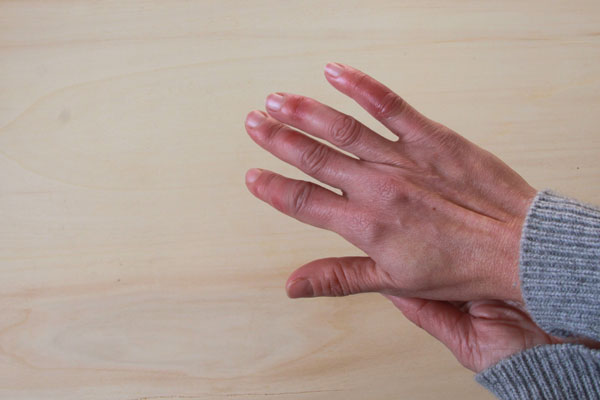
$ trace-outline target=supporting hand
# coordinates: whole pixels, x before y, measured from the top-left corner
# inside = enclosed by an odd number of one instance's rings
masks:
[[[467,302],[461,304],[441,301],[412,298],[404,298],[386,295],[395,306],[399,308],[408,319],[425,330],[449,348],[461,364],[472,371],[479,372],[506,357],[537,345],[562,343],[561,339],[548,335],[532,321],[528,314],[517,305],[495,300],[484,300]]]

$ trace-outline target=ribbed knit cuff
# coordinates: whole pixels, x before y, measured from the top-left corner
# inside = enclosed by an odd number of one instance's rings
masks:
[[[477,381],[501,399],[509,400],[556,399],[567,400],[600,399],[600,351],[589,349],[581,345],[566,344],[537,346],[502,360],[493,366],[474,376]]]
[[[586,336],[600,341],[600,209],[559,194],[549,189],[545,189],[537,194],[528,211],[523,227],[520,248],[520,274],[521,286],[526,308],[536,323],[549,334],[562,337],[575,336]]]

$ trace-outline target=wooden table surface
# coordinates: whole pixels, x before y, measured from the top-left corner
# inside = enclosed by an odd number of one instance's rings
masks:
[[[415,107],[501,157],[537,188],[551,187],[583,200],[600,203],[600,1],[587,1],[301,1],[52,1],[0,1],[0,399],[389,399],[492,399],[442,345],[409,323],[387,300],[376,294],[337,298],[289,300],[284,291],[285,278],[297,267],[315,258],[363,254],[337,235],[294,221],[254,198],[244,186],[244,172],[251,167],[265,167],[295,178],[313,180],[258,147],[247,135],[242,123],[248,111],[264,107],[264,98],[275,90],[307,95],[353,115],[390,138],[379,124],[325,81],[322,67],[331,60],[356,66],[393,88]]]

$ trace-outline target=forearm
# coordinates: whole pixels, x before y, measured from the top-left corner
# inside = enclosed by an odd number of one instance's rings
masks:
[[[549,334],[562,337],[585,336],[600,341],[600,209],[568,198],[549,190],[539,191],[527,215],[522,234],[520,254],[520,271],[523,296],[526,307],[536,323]]]
[[[545,345],[532,348],[505,359],[476,375],[476,380],[502,400],[517,400],[546,399],[567,400],[600,399],[600,351],[587,348],[581,345],[565,344]]]
[[[584,336],[596,340],[600,340],[600,209],[577,201],[548,190],[538,192],[528,212],[521,237],[519,266],[521,286],[527,310],[538,325],[551,335],[562,337]],[[476,380],[502,399],[600,399],[600,351],[573,344],[539,346],[526,350],[504,359],[478,374]]]

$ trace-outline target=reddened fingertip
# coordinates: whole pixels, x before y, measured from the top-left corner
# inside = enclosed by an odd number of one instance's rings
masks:
[[[262,170],[258,168],[250,168],[246,173],[246,177],[245,175],[246,182],[251,183],[253,183],[258,177],[262,172]]]
[[[310,281],[306,279],[302,278],[298,278],[288,283],[287,288],[286,286],[288,297],[292,298],[313,297],[314,293],[312,285]]]
[[[331,77],[335,78],[339,77],[342,73],[344,69],[344,68],[341,64],[337,63],[328,63],[325,68],[325,72]]]

